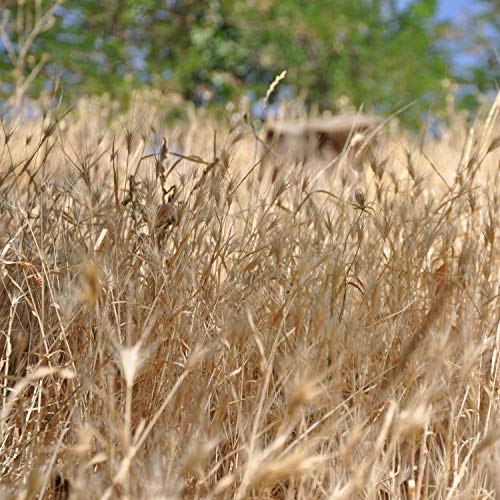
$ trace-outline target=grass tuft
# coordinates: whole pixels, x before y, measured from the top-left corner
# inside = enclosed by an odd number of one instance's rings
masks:
[[[101,102],[82,101],[69,113],[53,111],[38,119],[2,123],[0,130],[0,464],[3,496],[66,498],[496,498],[499,494],[500,255],[499,250],[500,191],[499,100],[469,130],[459,120],[438,140],[418,141],[401,131],[386,134],[366,156],[364,167],[347,154],[323,175],[314,177],[294,158],[268,154],[263,165],[254,125],[243,112],[215,125],[208,117],[193,112],[190,122],[166,129],[161,116],[141,101],[142,116],[115,117]]]

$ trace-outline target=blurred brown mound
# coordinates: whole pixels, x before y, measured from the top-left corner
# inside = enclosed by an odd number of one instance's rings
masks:
[[[288,121],[269,122],[264,126],[264,140],[266,147],[271,148],[274,154],[280,156],[284,155],[288,159],[292,158],[297,162],[312,163],[319,160],[327,161],[332,160],[345,150],[350,149],[360,161],[375,140],[377,128],[382,122],[382,118],[375,116],[356,113],[346,113],[330,117],[321,117],[308,120],[304,122]]]

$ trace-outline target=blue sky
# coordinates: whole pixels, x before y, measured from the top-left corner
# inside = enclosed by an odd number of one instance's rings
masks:
[[[484,7],[484,4],[478,0],[438,0],[438,13],[437,17],[440,19],[448,19],[456,23],[466,22],[468,14],[480,12]],[[458,68],[466,66],[474,66],[478,61],[478,55],[468,54],[461,50],[459,43],[455,45],[455,52],[452,57],[453,62]]]
[[[437,0],[438,8],[438,18],[442,19],[446,18],[451,19],[454,21],[458,21],[468,12],[476,12],[481,9],[481,3],[477,0]],[[410,0],[398,0],[398,5],[404,6],[412,2]]]
[[[438,0],[438,18],[450,18],[455,21],[459,21],[467,12],[477,12],[481,7],[480,2],[473,0]],[[401,3],[407,3],[405,0]]]

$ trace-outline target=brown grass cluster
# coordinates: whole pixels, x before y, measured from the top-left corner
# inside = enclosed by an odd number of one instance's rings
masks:
[[[499,227],[500,185],[498,100],[469,130],[459,118],[440,140],[416,141],[404,133],[390,133],[376,146],[360,175],[348,176],[351,158],[345,153],[330,174],[313,178],[290,157],[272,157],[263,173],[254,125],[242,117],[215,124],[195,113],[187,124],[166,129],[163,118],[138,105],[130,117],[112,118],[103,102],[82,102],[67,115],[56,109],[35,120],[2,119],[0,137],[0,440],[1,498],[274,498],[279,499],[497,498],[500,493],[499,399],[500,315]]]

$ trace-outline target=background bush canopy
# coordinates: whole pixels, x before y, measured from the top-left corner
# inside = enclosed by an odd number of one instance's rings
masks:
[[[43,0],[6,0],[1,8],[0,79],[3,97],[10,96],[16,83],[28,81],[30,94],[36,96],[56,78],[63,82],[65,97],[108,93],[125,104],[134,89],[148,84],[167,92],[174,92],[195,103],[224,103],[244,95],[261,96],[276,74],[287,68],[286,88],[291,96],[306,90],[309,102],[318,102],[322,108],[335,110],[339,97],[345,96],[357,107],[363,105],[383,113],[391,112],[413,101],[418,101],[405,116],[411,120],[430,108],[437,114],[444,105],[442,80],[451,78],[483,91],[496,88],[495,73],[498,69],[500,6],[495,0],[479,0],[474,14],[463,27],[436,18],[438,0],[413,0],[405,2],[393,0],[244,0],[69,0],[56,2]],[[452,56],[459,49],[475,53],[473,68],[455,67]],[[462,102],[471,108],[476,104],[469,94]]]

